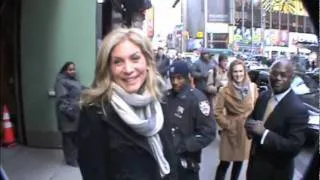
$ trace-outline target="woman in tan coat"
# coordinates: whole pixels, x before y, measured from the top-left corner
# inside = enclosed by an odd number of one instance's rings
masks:
[[[258,90],[255,84],[251,82],[245,69],[244,61],[238,60],[234,60],[230,65],[228,73],[228,84],[220,90],[217,96],[216,102],[215,115],[217,122],[222,129],[220,146],[219,150],[220,160],[216,173],[216,180],[223,180],[230,163],[233,162],[233,166],[231,176],[231,180],[237,180],[244,160],[248,159],[250,147],[251,143],[246,134],[244,127],[245,122],[252,111],[256,100],[258,96]]]

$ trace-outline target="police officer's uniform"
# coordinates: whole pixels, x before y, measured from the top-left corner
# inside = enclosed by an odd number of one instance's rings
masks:
[[[215,122],[210,107],[209,103],[205,95],[200,91],[192,87],[188,84],[186,84],[181,92],[177,93],[172,91],[169,91],[164,101],[163,108],[165,119],[170,126],[173,139],[173,143],[178,157],[178,172],[180,180],[195,180],[199,179],[199,165],[201,158],[201,150],[213,141],[215,137]]]

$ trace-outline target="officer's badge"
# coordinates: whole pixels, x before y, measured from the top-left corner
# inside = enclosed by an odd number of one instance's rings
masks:
[[[177,111],[179,114],[183,114],[184,110],[185,109],[181,106],[179,106],[177,107]]]
[[[184,168],[187,168],[187,164],[188,165],[186,160],[185,159],[181,159],[180,162],[181,162],[181,166]]]
[[[182,116],[184,112],[184,108],[182,106],[178,106],[175,113],[174,114],[176,117],[181,118],[182,118]]]
[[[205,101],[201,101],[199,104],[199,106],[201,113],[205,115],[206,116],[208,116],[210,113],[210,105],[208,101],[209,100],[203,100]]]

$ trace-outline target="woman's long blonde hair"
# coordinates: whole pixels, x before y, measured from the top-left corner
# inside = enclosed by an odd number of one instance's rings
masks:
[[[119,28],[114,30],[106,36],[103,40],[98,54],[95,71],[95,75],[94,80],[91,86],[88,90],[84,91],[81,97],[81,105],[84,106],[91,104],[99,104],[106,100],[110,100],[112,93],[112,89],[111,58],[111,54],[114,48],[120,43],[127,40],[138,46],[141,50],[146,59],[147,63],[148,69],[146,80],[144,84],[145,87],[150,93],[154,98],[159,100],[161,97],[161,91],[159,85],[164,82],[160,79],[161,83],[159,83],[159,74],[156,69],[152,46],[149,39],[145,36],[141,30],[132,28],[128,29]]]

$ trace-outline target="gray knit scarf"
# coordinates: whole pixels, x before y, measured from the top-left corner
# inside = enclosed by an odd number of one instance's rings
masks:
[[[249,83],[244,83],[246,84],[239,85],[233,82],[233,85],[238,96],[242,101],[248,96],[250,90],[249,85]]]
[[[148,143],[159,166],[160,172],[161,177],[162,177],[170,173],[170,166],[163,153],[163,148],[160,137],[158,133],[162,128],[164,120],[163,113],[161,107],[160,102],[154,99],[146,89],[142,94],[129,94],[119,86],[113,82],[113,93],[111,99],[111,104],[114,108],[117,113],[126,124],[130,127],[137,133],[147,138]]]

